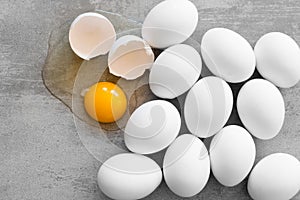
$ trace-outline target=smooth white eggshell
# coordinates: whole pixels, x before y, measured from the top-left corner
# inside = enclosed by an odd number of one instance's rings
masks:
[[[128,80],[132,80],[137,78],[143,74],[145,70],[151,68],[154,61],[154,54],[150,46],[142,39],[136,36],[132,35],[127,35],[118,39],[113,45],[109,53],[108,58],[108,64],[110,73],[116,76],[119,76]]]
[[[198,23],[198,12],[196,6],[191,2],[187,0],[165,0],[157,5],[149,12],[144,21],[142,28],[142,35],[145,40],[153,47],[158,48],[165,48],[177,44],[181,43],[190,37],[195,30]]]
[[[201,53],[204,61],[209,70],[215,75],[220,77],[224,79],[225,81],[233,83],[238,83],[249,79],[254,72],[256,63],[254,51],[248,41],[239,34],[231,30],[224,28],[214,28],[207,31],[204,35],[202,39],[201,46]]]
[[[69,39],[70,45],[73,51],[80,57],[86,60],[88,60],[97,56],[106,54],[110,49],[116,39],[116,35],[115,30],[113,26],[109,20],[104,16],[98,13],[91,12],[87,12],[80,15],[74,20],[70,27],[69,34]]]
[[[291,87],[297,84],[300,79],[300,49],[296,42],[292,38],[287,35],[283,33],[277,32],[272,32],[266,34],[259,39],[256,44],[254,50],[256,56],[257,64],[257,68],[260,74],[278,87],[287,88]]]
[[[210,170],[210,162],[208,153],[206,148],[202,141],[198,138],[190,134],[185,134],[178,137],[170,146],[167,150],[164,158],[163,167],[164,178],[168,187],[177,195],[183,197],[191,197],[197,194],[202,191],[206,184],[209,178]]]
[[[185,102],[184,109],[184,113],[185,121],[190,132],[197,136],[202,138],[206,138],[211,136],[217,133],[226,123],[230,116],[232,110],[233,104],[233,95],[230,87],[225,81],[220,78],[211,76],[200,79],[188,93]]]
[[[293,156],[288,154],[282,153],[277,153],[267,156],[259,161],[252,171],[249,177],[248,182],[248,191],[251,197],[255,200],[288,200],[297,194],[300,188],[300,163],[298,159]]]
[[[278,88],[268,81],[261,79],[253,79],[243,85],[239,92],[237,99],[237,110],[240,118],[243,124],[248,130],[251,134],[260,139],[270,139],[274,137],[278,134],[282,127],[284,122],[285,114],[285,107],[283,98]]]
[[[249,173],[254,163],[255,159],[256,151],[255,144],[251,136],[248,131],[241,127],[236,125],[225,126],[218,134],[216,134],[213,138],[210,145],[210,151],[209,149],[211,164],[212,172],[217,180],[223,185],[230,187],[237,185],[244,180]]]
[[[142,155],[135,154],[131,153],[122,153],[124,154],[119,154],[110,158],[105,162],[101,166],[98,173],[98,184],[103,193],[109,197],[113,199],[120,200],[127,200],[140,199],[145,197],[152,193],[156,189],[160,183],[162,179],[162,173],[160,168],[156,162],[149,158]]]
[[[198,52],[192,47],[188,45],[184,44],[179,44],[168,48],[159,55],[155,61],[151,69],[149,77],[149,83],[151,91],[157,96],[162,98],[171,99],[177,97],[185,92],[193,86],[193,85],[198,79],[200,75],[202,67],[202,63],[201,58]]]
[[[168,146],[174,141],[178,134],[180,129],[181,124],[181,120],[180,115],[178,111],[174,105],[166,101],[162,100],[154,100],[143,104],[134,111],[130,117],[126,125],[124,135],[124,140],[127,147],[130,151],[142,154],[151,154],[160,151]]]

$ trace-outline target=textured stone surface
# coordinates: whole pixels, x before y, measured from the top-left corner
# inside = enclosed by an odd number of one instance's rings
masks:
[[[21,199],[59,199],[63,200],[72,199],[107,199],[99,190],[96,183],[96,173],[101,163],[92,157],[82,144],[77,134],[72,115],[68,108],[50,94],[43,85],[41,74],[41,70],[47,55],[48,39],[51,31],[68,19],[72,19],[84,10],[92,10],[96,8],[118,13],[138,21],[142,21],[148,11],[161,0],[93,0],[89,1],[77,0],[52,1],[44,0],[28,0],[22,1],[0,0],[0,128],[0,199],[6,200]],[[193,0],[199,11],[200,20],[196,33],[192,36],[198,41],[207,29],[215,27],[227,27],[240,33],[253,45],[262,34],[271,31],[281,31],[291,35],[300,45],[300,2],[296,0],[202,0],[198,1]],[[257,157],[256,162],[266,155],[275,152],[291,153],[300,160],[300,82],[294,88],[282,90],[286,105],[286,121],[280,134],[274,139],[267,141],[255,141],[257,145]],[[226,188],[217,183],[215,179],[211,177],[208,186],[194,199],[249,199],[246,189],[246,181],[234,188]],[[155,193],[147,199],[160,199],[163,193],[173,199],[180,199],[167,190],[164,182]],[[294,199],[300,199],[299,193]]]

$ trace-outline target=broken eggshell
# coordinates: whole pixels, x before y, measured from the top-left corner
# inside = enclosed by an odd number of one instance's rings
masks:
[[[74,20],[70,27],[69,34],[69,39],[70,45],[72,49],[77,55],[83,59],[88,60],[97,56],[107,54],[116,39],[116,33],[114,28],[111,22],[104,16],[98,13],[91,12],[87,12],[80,15]]]
[[[151,68],[154,61],[154,54],[151,48],[147,43],[147,42],[140,38],[136,36],[132,35],[127,35],[118,39],[113,45],[109,53],[108,58],[108,62],[109,70],[113,75],[121,77],[126,79],[131,80],[135,79],[144,74],[145,70]]]

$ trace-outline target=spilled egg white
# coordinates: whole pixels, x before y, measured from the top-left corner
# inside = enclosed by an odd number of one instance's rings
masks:
[[[91,12],[87,12],[80,15],[73,21],[70,27],[69,34],[69,39],[70,45],[73,51],[80,57],[86,60],[108,53],[114,42],[116,38],[115,30],[111,22],[104,16],[98,13]]]
[[[210,170],[210,162],[208,153],[206,148],[202,141],[198,138],[190,134],[185,134],[178,137],[171,145],[167,150],[164,158],[163,165],[163,170],[164,178],[168,187],[177,195],[181,197],[191,197],[197,194],[202,191],[206,184],[209,178]]]
[[[119,200],[127,200],[140,199],[145,197],[152,193],[158,186],[161,182],[162,178],[162,173],[160,168],[156,162],[149,158],[142,155],[135,154],[131,153],[124,153],[113,156],[103,163],[98,172],[98,183],[99,187],[103,193],[112,199]]]
[[[166,101],[162,100],[154,100],[143,104],[134,111],[130,117],[126,125],[124,135],[124,140],[126,145],[129,150],[136,153],[145,154],[151,154],[160,151],[168,146],[174,141],[178,134],[181,126],[181,120],[180,115],[178,111],[174,105]]]
[[[291,155],[283,153],[277,153],[267,156],[259,161],[253,169],[249,177],[248,182],[248,191],[250,196],[255,200],[287,200],[291,199],[299,192],[300,188],[300,163],[298,159]]]
[[[198,23],[198,12],[196,6],[191,2],[187,0],[165,0],[160,3],[153,8],[148,14],[145,19],[142,28],[142,36],[152,47],[157,48],[166,48],[173,45],[181,43],[190,37],[195,30]]]
[[[159,55],[155,61],[151,69],[149,77],[149,85],[152,92],[157,96],[162,98],[171,99],[175,98],[182,94],[192,87],[199,77],[201,72],[202,66],[202,61],[200,56],[198,52],[192,47],[188,45],[184,44],[179,44],[168,48]]]
[[[132,80],[137,78],[143,74],[145,70],[151,68],[154,61],[154,54],[151,48],[147,43],[147,42],[140,38],[136,36],[132,35],[127,35],[118,39],[113,45],[109,53],[108,58],[108,62],[109,70],[113,75],[118,76],[124,78],[128,80]]]
[[[266,34],[259,39],[256,44],[254,50],[256,56],[257,64],[257,68],[260,74],[265,78],[274,84],[279,87],[286,88],[292,87],[297,84],[300,79],[300,49],[296,42],[289,36],[283,33],[277,32],[272,32]]]
[[[285,114],[285,107],[283,98],[278,88],[268,81],[261,79],[253,79],[243,85],[239,92],[237,99],[237,110],[240,118],[243,124],[251,134],[260,139],[266,140],[274,137],[278,134],[282,127],[284,122]]]
[[[213,74],[222,78],[226,81],[232,83],[238,83],[249,79],[254,72],[256,63],[255,55],[253,50],[251,46],[246,39],[239,34],[231,30],[224,28],[214,28],[207,31],[204,35],[202,39],[201,46],[201,52],[203,59],[205,63],[208,68]]]
[[[184,113],[185,121],[190,132],[195,135],[202,138],[206,138],[212,136],[218,132],[226,123],[231,113],[233,105],[233,95],[230,87],[225,81],[220,78],[214,76],[211,76],[200,79],[187,94],[184,106]]]
[[[255,144],[251,136],[248,131],[241,127],[236,125],[231,125],[225,127],[214,136],[211,142],[209,151],[211,163],[212,172],[214,176],[222,185],[230,187],[237,185],[244,180],[251,170],[255,160],[256,151]]]

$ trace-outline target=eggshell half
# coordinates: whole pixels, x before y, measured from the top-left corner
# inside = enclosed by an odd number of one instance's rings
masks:
[[[211,165],[212,171],[215,177],[222,185],[230,187],[237,185],[244,180],[249,173],[254,163],[256,153],[255,144],[253,140],[251,135],[243,128],[239,126],[235,125],[231,125],[223,128],[219,133],[215,135],[211,142],[209,151],[210,155]]]
[[[151,91],[157,96],[163,98],[168,99],[172,99],[177,97],[185,92],[191,88],[198,79],[200,75],[202,68],[202,61],[200,56],[198,52],[192,47],[188,45],[184,44],[179,44],[168,48],[159,55],[155,61],[151,69],[149,77],[149,83]]]
[[[118,39],[113,45],[109,53],[108,58],[108,64],[110,73],[116,76],[119,76],[128,80],[133,80],[144,74],[145,70],[151,68],[154,61],[154,54],[150,46],[142,39],[136,36],[132,35],[127,35]]]
[[[153,47],[158,48],[166,48],[172,45],[181,43],[190,37],[195,30],[198,23],[198,12],[196,6],[191,2],[187,0],[165,0],[160,3],[153,8],[148,14],[145,19],[142,28],[142,35],[145,40]]]
[[[212,136],[218,132],[226,123],[231,113],[233,105],[233,95],[230,87],[225,81],[220,78],[211,76],[200,79],[188,93],[185,102],[184,109],[184,113],[185,121],[190,132],[197,136],[202,138],[206,138]]]
[[[174,141],[178,134],[180,129],[181,124],[181,120],[180,115],[178,111],[174,105],[166,101],[162,100],[155,100],[143,104],[134,111],[130,117],[126,125],[124,135],[124,140],[127,147],[130,151],[142,154],[151,154],[160,151],[168,146]]]
[[[237,108],[239,116],[243,124],[248,130],[251,134],[260,139],[268,140],[274,137],[278,134],[282,127],[284,122],[285,114],[285,107],[283,98],[279,90],[273,84],[266,80],[260,79],[253,79],[243,85],[239,92],[237,99]]]
[[[177,195],[181,197],[191,197],[197,194],[202,191],[206,184],[209,178],[210,170],[210,162],[208,153],[206,148],[202,141],[198,138],[190,134],[185,134],[178,137],[171,145],[167,150],[164,158],[163,167],[164,178],[168,187]]]
[[[298,159],[293,156],[288,154],[282,153],[276,153],[268,156],[259,161],[252,171],[249,177],[248,182],[248,191],[251,197],[255,200],[288,200],[297,194],[300,188],[300,163]]]
[[[246,39],[239,34],[231,30],[224,28],[214,28],[207,31],[204,35],[202,39],[201,48],[201,52],[203,59],[205,63],[208,68],[213,74],[222,78],[226,81],[232,83],[238,83],[249,79],[254,72],[256,63],[255,55],[253,50],[251,46]]]
[[[116,39],[116,35],[115,30],[113,26],[109,20],[104,16],[98,13],[88,12],[80,15],[74,20],[70,27],[69,34],[69,39],[70,45],[73,51],[80,57],[86,60],[102,55],[106,54],[110,49]]]
[[[254,50],[256,56],[257,62],[257,68],[260,74],[278,87],[287,88],[291,87],[297,84],[300,79],[300,49],[296,42],[292,38],[287,35],[283,33],[277,32],[272,32],[266,34],[259,39],[256,44]]]
[[[124,154],[119,154],[110,158],[105,162],[101,166],[98,173],[98,184],[102,192],[109,197],[113,199],[120,200],[127,200],[140,199],[145,197],[152,193],[158,186],[161,182],[162,178],[162,173],[160,168],[157,163],[149,158],[142,155],[135,154],[129,153],[122,153]]]

